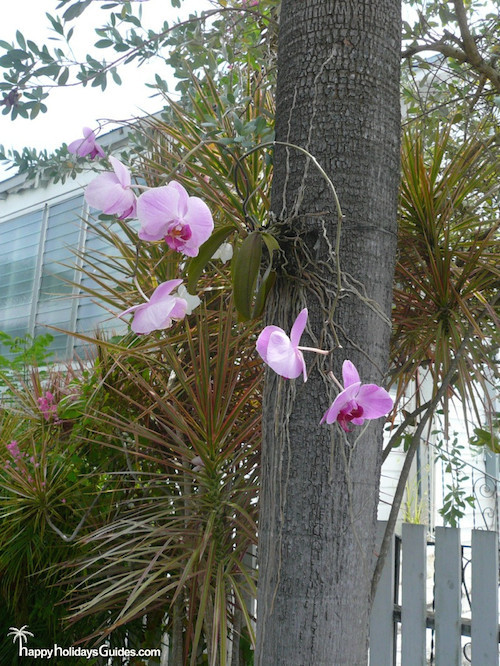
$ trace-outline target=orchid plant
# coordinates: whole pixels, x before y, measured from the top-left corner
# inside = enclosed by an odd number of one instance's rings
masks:
[[[375,384],[362,384],[357,369],[350,360],[345,360],[342,369],[344,384],[343,388],[339,383],[341,390],[323,417],[320,423],[330,424],[337,422],[345,432],[350,432],[348,424],[362,425],[366,419],[374,419],[388,414],[393,406],[393,400],[385,389]],[[264,362],[279,375],[288,379],[296,379],[301,373],[307,381],[307,373],[305,361],[302,351],[311,351],[322,354],[328,354],[329,352],[314,348],[299,346],[300,339],[304,331],[307,321],[308,313],[307,309],[303,309],[297,317],[292,327],[290,337],[281,328],[272,325],[264,328],[257,340],[257,350]]]
[[[106,172],[96,177],[87,187],[85,194],[86,201],[95,208],[120,219],[124,219],[137,216],[141,225],[138,235],[140,240],[151,241],[165,240],[168,247],[189,257],[197,257],[200,247],[211,235],[214,225],[210,209],[200,198],[189,195],[180,183],[172,181],[166,186],[148,189],[137,198],[132,189],[132,177],[128,168],[112,155],[109,159],[114,172]],[[182,284],[182,280],[169,280],[156,288],[150,299],[144,295],[146,302],[131,307],[120,313],[119,317],[134,312],[131,328],[137,334],[147,334],[170,327],[175,320],[180,320],[200,303],[199,297],[188,294],[184,286],[183,293],[186,297],[172,296],[171,292]],[[69,148],[81,156],[88,155],[92,157],[103,152],[95,142],[95,134],[84,127],[86,145],[77,141],[70,144]]]
[[[165,186],[149,189],[136,198],[131,189],[131,173],[117,158],[109,157],[114,173],[102,173],[87,187],[86,198],[90,204],[121,219],[137,214],[141,226],[138,233],[139,239],[152,242],[164,240],[169,248],[190,257],[196,257],[202,244],[208,240],[214,228],[211,211],[202,199],[189,195],[180,183],[172,181]],[[357,370],[351,361],[345,360],[342,369],[344,384],[341,391],[323,417],[320,423],[330,424],[337,422],[345,432],[349,432],[348,424],[362,425],[366,419],[374,419],[388,414],[393,406],[393,400],[384,388],[374,384],[362,384]],[[280,327],[273,325],[266,326],[258,336],[256,348],[263,361],[278,374],[287,379],[294,379],[302,375],[307,382],[307,370],[303,352],[308,351],[326,355],[330,352],[312,347],[304,347],[299,344],[307,324],[308,311],[305,307],[298,315],[291,329],[290,336]],[[176,320],[183,319],[189,309],[185,298],[171,295],[176,286],[181,288],[182,279],[173,279],[160,284],[146,302],[127,308],[118,317],[134,312],[131,328],[134,333],[141,335],[170,328]],[[71,145],[78,153],[94,156],[91,147],[96,137],[85,127],[84,131],[86,147]]]

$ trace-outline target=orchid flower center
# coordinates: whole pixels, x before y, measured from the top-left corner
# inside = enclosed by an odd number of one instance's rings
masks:
[[[191,238],[192,234],[191,228],[188,224],[184,224],[182,220],[176,219],[168,226],[167,233],[165,237],[165,241],[171,249],[177,250],[181,249],[186,242]]]
[[[350,432],[350,429],[348,427],[348,423],[354,419],[359,418],[363,416],[363,408],[354,401],[350,401],[339,413],[337,417],[337,421],[342,428],[346,432]]]

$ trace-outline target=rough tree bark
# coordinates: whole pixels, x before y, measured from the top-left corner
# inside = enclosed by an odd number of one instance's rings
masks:
[[[389,346],[391,295],[396,242],[396,215],[399,178],[400,108],[399,104],[400,0],[283,0],[279,35],[276,140],[298,145],[312,153],[335,184],[344,217],[337,249],[338,219],[331,188],[312,162],[294,147],[276,145],[272,206],[276,220],[272,223],[287,257],[267,307],[266,321],[288,330],[300,309],[309,307],[309,324],[301,343],[334,350],[326,360],[305,352],[310,375],[308,382],[284,380],[268,369],[264,396],[262,482],[260,518],[258,621],[256,664],[270,666],[356,666],[367,662],[368,627],[382,440],[383,418],[370,423],[367,429],[355,425],[347,436],[336,426],[318,425],[338,390],[326,374],[331,368],[339,379],[344,358],[354,361],[364,382],[374,381],[383,384]]]

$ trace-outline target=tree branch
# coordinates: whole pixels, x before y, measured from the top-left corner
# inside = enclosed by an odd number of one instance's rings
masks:
[[[462,39],[464,50],[468,57],[469,62],[474,66],[478,66],[481,62],[482,58],[479,52],[475,41],[470,31],[467,18],[465,7],[462,0],[453,0],[454,3],[456,16]]]
[[[402,58],[407,58],[422,52],[429,51],[440,53],[446,57],[454,59],[461,63],[468,63],[467,56],[463,50],[456,48],[445,43],[444,39],[434,42],[430,42],[410,47],[401,53]]]
[[[446,42],[446,39],[457,41],[456,37],[447,32],[440,40],[410,47],[401,53],[402,58],[407,58],[422,52],[431,51],[442,54],[444,56],[455,60],[463,64],[469,64],[479,75],[487,78],[500,94],[500,72],[496,69],[494,65],[484,60],[479,51],[474,37],[470,31],[467,19],[466,11],[462,0],[453,0],[455,8],[456,16],[462,39],[461,44],[462,48],[457,48]]]
[[[400,437],[406,428],[410,425],[412,425],[416,417],[430,405],[430,401],[427,401],[412,412],[408,415],[398,427],[394,434],[391,437],[388,443],[383,451],[382,458],[382,463],[384,463],[398,438]]]

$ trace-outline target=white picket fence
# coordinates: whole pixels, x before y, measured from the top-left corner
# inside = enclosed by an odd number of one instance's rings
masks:
[[[499,666],[499,618],[498,613],[499,571],[498,567],[499,539],[497,531],[472,530],[469,564],[465,567],[459,529],[438,527],[435,533],[435,544],[430,556],[427,541],[427,529],[424,525],[403,524],[400,551],[393,539],[373,605],[370,630],[370,666],[424,666],[430,663],[440,666],[459,666],[470,663],[474,666]],[[434,561],[434,575],[429,589],[427,568],[432,566]],[[431,636],[431,658],[429,654],[429,632]],[[464,646],[466,641],[470,643],[464,653]],[[379,524],[380,532],[385,525]]]

